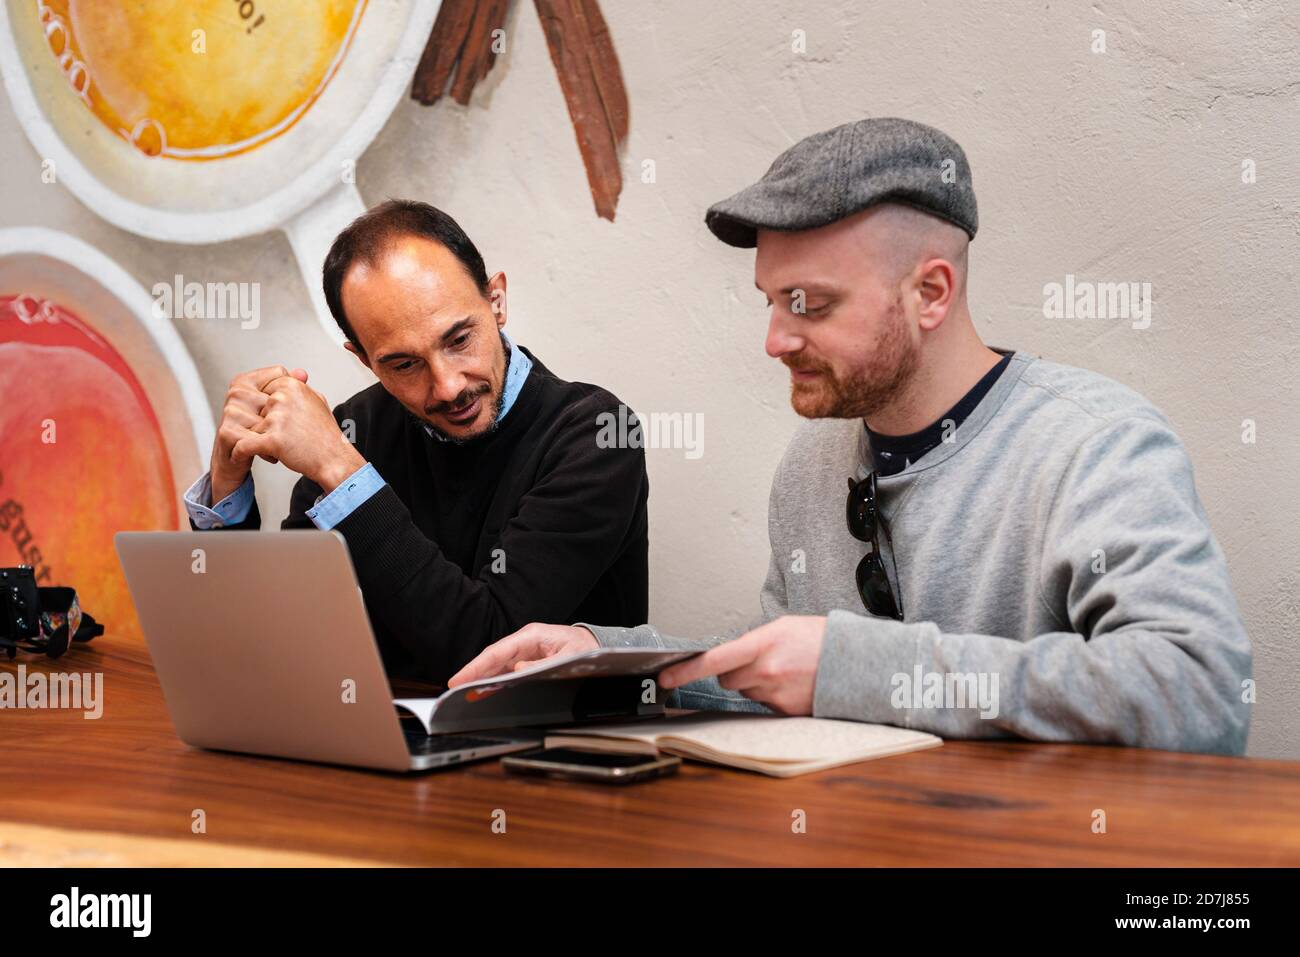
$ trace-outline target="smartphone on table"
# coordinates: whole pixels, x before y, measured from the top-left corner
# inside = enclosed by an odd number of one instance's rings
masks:
[[[672,755],[595,751],[561,747],[536,750],[503,757],[501,762],[508,772],[539,775],[557,778],[615,784],[635,782],[676,773],[682,760]]]

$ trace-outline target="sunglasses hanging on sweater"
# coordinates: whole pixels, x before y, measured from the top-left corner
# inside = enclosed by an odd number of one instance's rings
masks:
[[[855,577],[859,595],[866,609],[873,615],[903,621],[901,602],[895,595],[881,560],[878,533],[883,530],[886,541],[892,543],[878,508],[876,475],[874,471],[858,482],[849,477],[846,516],[848,528],[853,537],[871,545],[871,550],[858,564]]]

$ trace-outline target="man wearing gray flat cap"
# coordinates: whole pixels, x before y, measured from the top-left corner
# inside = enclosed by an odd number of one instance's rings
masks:
[[[906,119],[865,119],[810,136],[781,154],[758,182],[707,210],[706,225],[723,243],[756,250],[755,279],[771,310],[765,350],[790,368],[793,408],[804,418],[775,474],[769,505],[770,562],[757,626],[738,637],[673,638],[654,629],[532,624],[488,648],[452,682],[503,672],[531,660],[603,646],[705,650],[659,675],[680,707],[770,711],[898,725],[952,737],[1073,741],[1235,754],[1245,750],[1250,716],[1243,689],[1251,672],[1251,650],[1220,549],[1197,494],[1188,456],[1166,417],[1138,393],[1098,374],[984,344],[971,321],[966,295],[968,247],[979,226],[970,168],[961,146],[938,130]]]

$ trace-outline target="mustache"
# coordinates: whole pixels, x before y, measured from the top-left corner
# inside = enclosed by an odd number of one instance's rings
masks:
[[[490,391],[491,385],[485,382],[474,388],[464,390],[452,401],[431,406],[427,406],[424,411],[426,415],[433,415],[461,411],[473,402],[477,397]]]
[[[806,358],[799,354],[791,356],[783,356],[780,361],[792,371],[813,371],[827,373],[831,371],[829,365],[810,358]]]

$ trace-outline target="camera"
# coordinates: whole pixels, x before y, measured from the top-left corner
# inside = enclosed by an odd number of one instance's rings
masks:
[[[4,649],[11,659],[15,656],[18,642],[34,640],[40,636],[40,600],[33,567],[29,565],[21,565],[14,567],[0,568],[0,648]]]

